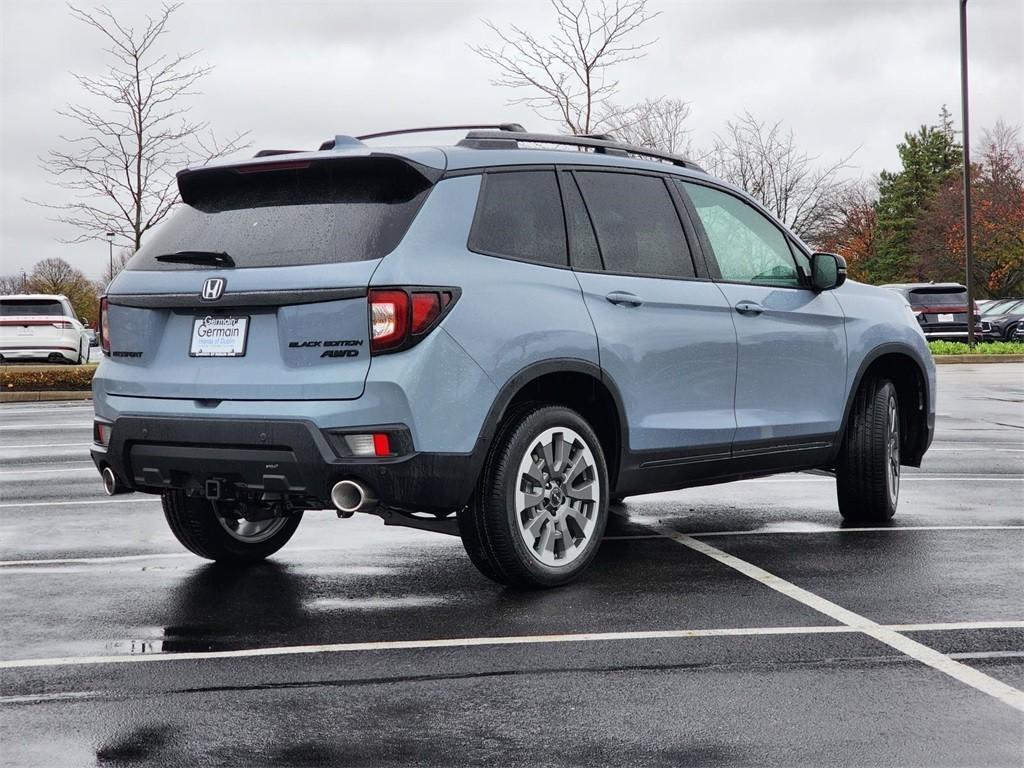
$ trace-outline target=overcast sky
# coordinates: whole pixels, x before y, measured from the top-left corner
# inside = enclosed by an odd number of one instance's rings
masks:
[[[253,148],[312,148],[339,132],[353,134],[398,127],[463,122],[518,121],[535,130],[554,128],[523,107],[506,106],[513,93],[488,84],[495,72],[467,46],[493,40],[482,19],[542,32],[553,24],[547,0],[418,0],[316,0],[310,1],[188,0],[173,18],[165,44],[172,49],[201,49],[199,60],[216,67],[193,102],[193,117],[209,121],[219,136],[250,130]],[[765,119],[785,119],[802,147],[828,161],[856,149],[854,174],[868,176],[899,166],[895,146],[904,132],[934,121],[943,102],[959,117],[958,0],[649,0],[650,9],[662,14],[646,31],[658,39],[644,59],[619,68],[622,104],[665,94],[692,102],[690,124],[696,146],[708,143],[728,118],[746,109]],[[102,74],[105,58],[98,34],[70,18],[64,4],[43,0],[0,0],[0,273],[29,270],[38,259],[58,255],[98,278],[108,257],[105,241],[69,246],[58,241],[76,234],[24,198],[60,203],[64,195],[38,167],[37,158],[57,145],[59,133],[74,130],[53,110],[81,98],[71,73]],[[1024,2],[1020,0],[970,0],[971,105],[974,136],[1001,117],[1011,124],[1024,123]],[[158,10],[156,1],[111,2],[109,6],[130,23]]]

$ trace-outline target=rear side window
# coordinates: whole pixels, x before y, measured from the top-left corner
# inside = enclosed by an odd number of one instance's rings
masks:
[[[494,172],[484,174],[477,210],[468,245],[471,251],[560,266],[568,265],[565,237],[565,227],[559,193],[554,171],[534,171]]]
[[[19,299],[5,299],[0,302],[0,316],[8,317],[13,316],[54,316],[58,317],[65,316],[65,309],[61,302],[57,300]]]
[[[695,276],[692,259],[676,209],[662,178],[632,174],[582,171],[575,174],[596,232],[605,269],[611,273],[682,278]]]
[[[155,256],[183,251],[226,252],[240,268],[351,262],[381,258],[396,247],[409,228],[432,184],[411,165],[395,158],[348,158],[340,160],[284,162],[275,165],[195,171],[180,180],[183,203],[167,222],[156,228],[126,267],[132,270],[158,270],[197,269],[195,265],[156,261]]]
[[[955,306],[966,307],[967,301],[967,295],[966,288],[961,289],[951,288],[925,288],[921,289],[912,289],[909,294],[909,301],[912,306]]]

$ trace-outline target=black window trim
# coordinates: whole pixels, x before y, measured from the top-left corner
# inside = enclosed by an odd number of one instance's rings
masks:
[[[688,247],[692,267],[694,272],[694,276],[665,275],[631,272],[619,272],[606,269],[596,270],[571,267],[576,272],[608,275],[612,276],[698,282],[710,282],[711,278],[707,274],[701,275],[701,268],[704,264],[703,250],[700,251],[700,259],[695,258],[694,236],[697,232],[688,228],[689,216],[684,216],[680,210],[678,201],[673,193],[673,180],[681,177],[652,170],[599,165],[559,164],[557,169],[570,175],[576,185],[592,228],[603,268],[606,263],[600,241],[593,223],[593,217],[576,177],[577,172],[607,172],[656,178],[661,180],[665,187],[682,229],[684,241]],[[572,266],[572,250],[570,246],[569,251],[569,262]],[[564,213],[565,202],[563,197],[563,217],[567,219]]]
[[[699,228],[699,237],[710,255],[709,261],[714,268],[711,274],[718,274],[713,280],[720,283],[792,290],[813,290],[809,280],[809,276],[805,276],[794,256],[790,253],[794,268],[800,282],[797,286],[772,284],[738,280],[727,280],[722,278],[718,263],[702,222],[688,193],[683,187],[677,190],[685,202],[687,209],[694,220],[694,225]],[[771,225],[781,233],[789,249],[795,246],[798,240],[762,206],[755,201],[747,198],[724,186],[702,179],[694,179],[690,177],[676,176],[677,186],[688,183],[707,187],[726,194],[749,206],[766,218]],[[803,252],[802,247],[796,246]]]
[[[485,256],[550,268],[570,270],[571,258],[569,252],[568,232],[562,196],[556,167],[548,164],[498,166],[475,170],[471,173],[457,175],[477,175],[481,177],[473,218],[467,236],[466,247],[468,251]],[[562,217],[562,227],[566,261],[564,265],[497,252],[475,247],[471,244],[481,218],[481,212],[486,190],[487,177],[494,174],[545,171],[554,173]]]

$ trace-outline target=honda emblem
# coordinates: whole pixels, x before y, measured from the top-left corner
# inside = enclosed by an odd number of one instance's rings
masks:
[[[222,297],[226,283],[225,278],[210,278],[206,280],[201,293],[201,298],[205,301],[216,301]]]

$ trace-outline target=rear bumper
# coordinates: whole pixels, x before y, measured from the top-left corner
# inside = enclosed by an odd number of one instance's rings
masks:
[[[59,354],[69,360],[76,361],[80,350],[72,346],[58,345],[51,346],[35,346],[31,347],[9,346],[0,346],[0,355],[6,360],[23,360],[46,359],[52,354]]]
[[[330,507],[330,489],[341,479],[359,479],[372,488],[385,506],[411,511],[446,512],[464,507],[472,492],[475,476],[474,454],[414,452],[390,459],[364,459],[338,456],[324,432],[308,421],[138,417],[124,416],[114,420],[108,447],[93,445],[91,453],[98,470],[109,466],[127,488],[153,494],[172,489],[202,492],[208,480],[217,480],[242,490],[280,493],[303,500],[308,506]]]

